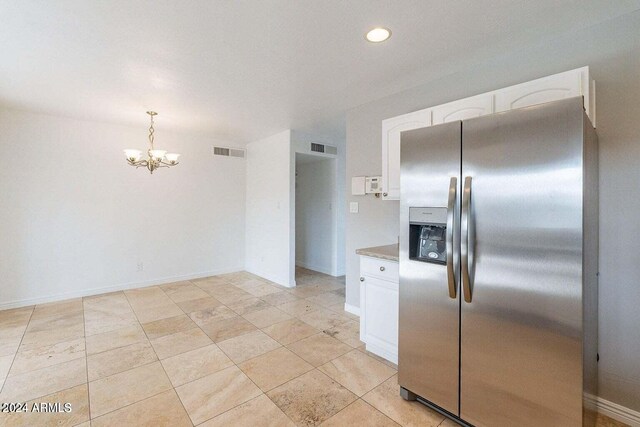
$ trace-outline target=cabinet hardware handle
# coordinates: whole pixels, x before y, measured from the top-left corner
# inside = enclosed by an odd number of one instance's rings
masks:
[[[364,282],[365,278],[364,277],[360,277],[360,281],[363,282]]]
[[[383,266],[381,266],[380,269],[380,271],[385,271],[385,267]]]
[[[385,197],[389,194],[385,192],[386,193],[383,193],[384,198]]]

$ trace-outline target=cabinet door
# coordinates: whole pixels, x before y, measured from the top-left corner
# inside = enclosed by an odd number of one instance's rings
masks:
[[[400,192],[400,136],[402,131],[410,130],[431,125],[431,109],[426,109],[388,119],[382,121],[382,183],[383,199],[388,200],[399,200]]]
[[[362,311],[366,312],[366,319],[364,325],[363,337],[366,343],[367,350],[397,364],[398,346],[398,283],[388,281],[369,276],[363,276],[362,289]]]
[[[455,101],[432,108],[433,125],[455,121],[468,119],[490,114],[494,112],[494,97],[492,93],[488,93]]]
[[[579,96],[584,96],[584,106],[587,113],[593,122],[595,122],[591,109],[589,71],[587,66],[579,69],[569,71],[542,78],[496,91],[496,112],[501,112],[564,99]]]

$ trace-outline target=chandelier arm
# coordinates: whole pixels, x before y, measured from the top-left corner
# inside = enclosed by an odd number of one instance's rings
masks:
[[[168,167],[174,166],[179,164],[179,162],[172,163],[168,163],[161,160],[159,163],[160,163],[167,166]]]

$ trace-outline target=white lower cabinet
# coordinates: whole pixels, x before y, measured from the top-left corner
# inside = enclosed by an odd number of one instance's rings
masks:
[[[367,350],[396,364],[398,363],[398,324],[399,290],[398,263],[394,261],[384,260],[365,256],[361,256],[360,299],[360,338],[366,345]]]

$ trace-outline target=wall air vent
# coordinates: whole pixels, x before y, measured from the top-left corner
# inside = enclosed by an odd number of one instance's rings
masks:
[[[320,144],[316,143],[311,143],[311,151],[314,152],[329,154],[336,155],[337,153],[337,147],[333,146]]]
[[[223,147],[214,147],[213,154],[217,156],[235,157],[244,158],[245,156],[245,150],[243,149]]]

